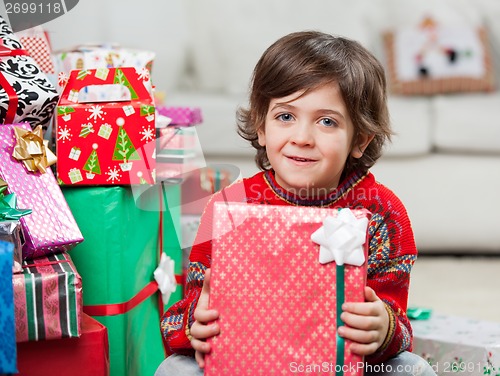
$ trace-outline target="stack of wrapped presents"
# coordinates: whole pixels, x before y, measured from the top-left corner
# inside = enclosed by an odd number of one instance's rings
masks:
[[[84,375],[152,375],[165,356],[159,322],[163,311],[182,297],[182,256],[180,226],[181,194],[177,179],[183,179],[191,164],[196,133],[193,126],[202,123],[200,109],[169,107],[156,98],[150,76],[155,53],[105,45],[88,45],[57,52],[51,51],[48,38],[40,27],[14,34],[7,22],[0,18],[0,366],[0,374],[38,375],[59,374]]]
[[[0,19],[0,375],[152,376],[166,355],[159,321],[166,309],[183,297],[186,251],[193,243],[202,212],[213,193],[231,184],[240,174],[233,166],[202,166],[196,128],[203,122],[200,108],[167,106],[152,83],[154,52],[111,45],[85,45],[53,53],[47,36],[40,27],[14,34],[7,23]],[[210,306],[219,309],[221,334],[210,339],[213,351],[206,357],[205,375],[271,374],[307,373],[363,375],[363,358],[350,351],[352,342],[342,340],[337,331],[344,301],[363,301],[367,275],[368,227],[372,217],[366,209],[247,204],[245,194],[228,188],[224,193],[224,201],[213,204],[214,224],[210,235],[201,231],[196,241],[210,240],[212,245]],[[415,352],[425,358],[439,374],[454,373],[500,375],[500,326],[443,316],[437,316],[429,321],[415,324]]]

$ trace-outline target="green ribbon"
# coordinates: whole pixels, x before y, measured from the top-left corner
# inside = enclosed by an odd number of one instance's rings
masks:
[[[430,319],[430,318],[432,311],[431,309],[415,307],[411,307],[407,309],[407,316],[409,319],[418,320],[426,320]]]
[[[3,196],[3,192],[6,190],[7,186],[2,186],[0,189],[0,221],[15,220],[19,220],[21,217],[32,213],[32,209],[16,209],[17,199],[16,195],[14,193]]]
[[[217,192],[222,188],[220,188],[221,184],[221,173],[218,168],[217,170],[216,168],[215,172],[214,183],[214,191]]]
[[[345,343],[344,339],[338,333],[338,328],[344,324],[340,317],[342,312],[342,306],[345,300],[345,269],[344,265],[340,265],[336,264],[336,276],[337,298],[337,338],[337,345],[336,366],[340,365],[340,369],[336,371],[336,376],[343,376],[344,372],[343,371],[345,351]]]

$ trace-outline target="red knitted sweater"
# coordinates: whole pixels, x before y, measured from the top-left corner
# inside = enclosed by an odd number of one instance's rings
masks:
[[[411,268],[416,258],[417,253],[410,221],[403,205],[394,193],[376,181],[372,173],[362,174],[354,173],[343,180],[336,190],[323,197],[303,199],[298,195],[292,195],[277,184],[272,171],[265,171],[235,183],[214,195],[203,213],[195,242],[191,252],[189,269],[185,290],[185,297],[166,311],[161,320],[161,327],[168,353],[194,354],[190,342],[190,327],[193,322],[193,314],[202,288],[205,270],[211,266],[211,240],[213,203],[217,201],[242,202],[257,204],[318,206],[335,208],[340,207],[365,208],[373,214],[368,229],[369,235],[369,250],[367,283],[386,304],[390,315],[390,328],[385,342],[376,353],[365,358],[370,363],[379,363],[405,350],[412,350],[412,331],[406,312]]]

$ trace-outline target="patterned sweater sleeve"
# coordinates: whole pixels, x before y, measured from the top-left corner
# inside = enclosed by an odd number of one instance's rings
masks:
[[[387,203],[384,211],[375,212],[370,222],[369,231],[370,242],[369,246],[368,277],[367,283],[384,303],[390,319],[389,328],[385,341],[375,353],[365,358],[368,363],[380,363],[404,351],[412,351],[412,328],[406,313],[411,269],[416,259],[417,253],[410,221],[403,205],[394,195]]]
[[[195,355],[190,342],[191,338],[190,329],[194,321],[194,312],[202,289],[206,269],[211,267],[211,251],[212,243],[211,238],[213,202],[217,200],[217,193],[207,205],[201,218],[194,244],[191,251],[184,294],[184,298],[170,307],[162,316],[160,324],[166,351],[168,355],[175,353],[187,355]]]

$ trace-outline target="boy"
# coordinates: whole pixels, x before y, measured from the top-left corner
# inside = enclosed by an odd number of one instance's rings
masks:
[[[239,111],[239,133],[257,149],[256,162],[263,171],[228,187],[214,196],[203,213],[195,244],[192,249],[185,298],[170,308],[162,318],[162,328],[168,352],[189,356],[176,355],[168,358],[157,371],[157,375],[175,374],[174,367],[181,366],[185,374],[202,374],[204,355],[211,351],[206,339],[219,333],[217,310],[208,310],[209,272],[211,261],[211,231],[213,202],[222,200],[258,204],[364,208],[373,214],[368,228],[369,238],[368,277],[364,303],[344,303],[341,318],[346,325],[338,328],[339,335],[354,342],[350,350],[364,356],[367,363],[386,365],[378,368],[382,373],[433,375],[433,371],[422,359],[410,353],[412,344],[412,330],[406,314],[410,272],[417,253],[410,222],[403,205],[393,192],[376,181],[369,169],[381,155],[384,143],[391,135],[386,98],[386,82],[383,68],[376,58],[358,43],[347,39],[310,31],[290,34],[278,40],[265,51],[254,70],[249,108]],[[199,368],[192,358],[193,353]]]

